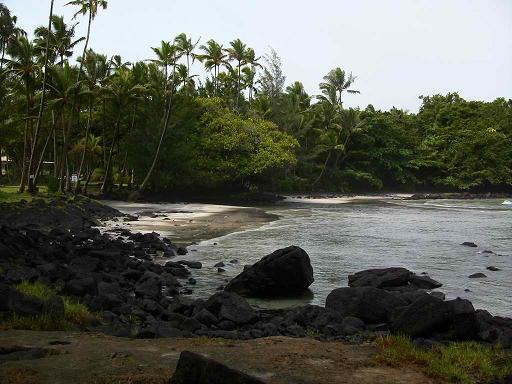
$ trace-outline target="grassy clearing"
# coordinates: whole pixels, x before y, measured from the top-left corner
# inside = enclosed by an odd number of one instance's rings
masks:
[[[410,364],[420,365],[428,375],[445,380],[451,383],[469,384],[474,383],[488,383],[512,373],[512,355],[501,348],[496,346],[492,347],[473,342],[463,342],[453,343],[447,346],[437,347],[431,350],[418,349],[407,336],[388,336],[378,340],[379,353],[378,360],[393,366],[400,366]]]
[[[2,328],[37,330],[47,331],[68,330],[85,325],[98,316],[89,311],[86,305],[68,297],[63,296],[64,306],[64,317],[52,317],[45,314],[34,316],[21,316],[13,314],[3,320]],[[15,287],[17,291],[42,300],[47,300],[58,294],[56,290],[39,282],[35,282],[23,281]]]
[[[48,198],[47,188],[43,186],[39,187],[39,193],[33,196],[27,192],[22,193],[18,193],[18,186],[0,186],[0,202],[4,202],[11,203],[17,202],[23,199],[24,200],[30,201],[34,198]]]

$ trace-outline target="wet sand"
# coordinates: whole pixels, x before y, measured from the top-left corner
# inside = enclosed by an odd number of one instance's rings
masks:
[[[133,232],[156,232],[181,244],[188,244],[216,238],[234,232],[259,227],[269,222],[276,220],[280,217],[261,208],[230,206],[207,204],[152,204],[130,203],[114,201],[106,201],[104,203],[119,210],[124,213],[138,217],[137,221],[130,221],[118,220],[107,222],[106,226],[110,228],[126,228]]]

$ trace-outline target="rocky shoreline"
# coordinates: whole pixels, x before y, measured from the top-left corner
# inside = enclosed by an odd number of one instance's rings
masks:
[[[115,238],[93,227],[102,219],[116,217],[122,220],[134,220],[88,199],[74,203],[58,201],[21,203],[7,209],[2,205],[0,232],[0,311],[26,316],[34,316],[46,312],[49,304],[16,291],[14,287],[22,281],[37,281],[59,289],[59,294],[78,299],[99,315],[81,328],[86,331],[98,331],[117,336],[141,338],[206,336],[233,339],[250,339],[269,336],[303,337],[310,334],[322,340],[341,340],[360,342],[390,333],[405,333],[414,338],[419,345],[430,346],[455,340],[474,340],[512,348],[512,319],[494,316],[483,310],[475,310],[470,301],[460,299],[445,301],[443,293],[436,291],[442,284],[425,275],[417,275],[403,268],[388,268],[362,271],[349,277],[349,287],[335,288],[327,298],[325,306],[308,305],[284,310],[254,310],[241,295],[250,296],[294,295],[303,292],[315,279],[307,253],[297,247],[288,247],[266,256],[253,266],[249,266],[224,288],[206,300],[186,297],[193,269],[201,267],[200,263],[172,262],[160,265],[152,261],[156,254],[172,257],[187,251],[155,233],[133,233],[125,228]],[[58,302],[63,300],[56,296],[52,308],[59,307]],[[54,223],[63,223],[60,227],[51,228]]]

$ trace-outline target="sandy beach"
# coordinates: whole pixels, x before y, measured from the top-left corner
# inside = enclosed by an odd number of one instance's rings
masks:
[[[191,203],[173,204],[133,203],[116,201],[105,201],[104,203],[125,213],[138,218],[132,221],[116,220],[107,222],[105,226],[116,229],[126,228],[134,232],[157,232],[181,244],[188,244],[203,241],[222,236],[237,231],[259,227],[269,222],[276,220],[279,216],[267,212],[261,208]]]

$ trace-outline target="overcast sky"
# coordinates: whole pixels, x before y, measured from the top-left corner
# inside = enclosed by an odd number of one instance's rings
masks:
[[[318,94],[318,84],[329,70],[338,66],[358,76],[354,87],[362,92],[358,95],[345,95],[345,105],[366,107],[370,103],[381,109],[396,107],[416,111],[420,103],[417,96],[458,91],[466,99],[492,100],[497,97],[512,98],[512,0],[318,0],[314,1],[298,0],[109,0],[108,10],[100,12],[93,24],[91,46],[95,51],[110,55],[121,54],[124,60],[134,61],[153,57],[149,46],[157,46],[161,40],[170,40],[181,31],[204,42],[211,37],[225,45],[238,36],[261,56],[272,46],[281,57],[287,82],[301,80],[310,94]],[[46,22],[50,0],[2,0],[19,19],[19,26],[29,31]],[[56,8],[55,13],[70,18],[73,13],[66,0],[55,0]],[[85,35],[86,18],[79,18],[78,36]]]

